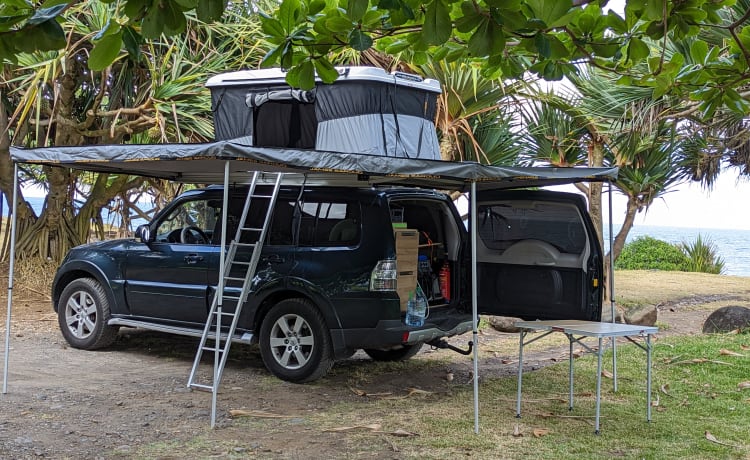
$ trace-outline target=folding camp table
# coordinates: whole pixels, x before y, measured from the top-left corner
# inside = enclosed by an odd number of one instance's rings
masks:
[[[578,343],[587,350],[593,352],[591,348],[581,342],[583,338],[592,337],[598,338],[595,433],[599,435],[602,367],[603,339],[608,338],[624,337],[645,351],[647,356],[647,421],[651,422],[651,336],[659,331],[657,327],[613,323],[570,320],[554,320],[550,321],[521,321],[514,324],[520,329],[518,377],[517,394],[517,411],[516,416],[520,418],[523,365],[523,350],[525,346],[555,332],[560,332],[566,335],[569,341],[569,410],[573,409],[573,342]],[[533,332],[544,332],[543,334],[526,341],[526,335]],[[634,336],[645,337],[645,345],[634,340]],[[615,392],[616,390],[616,372],[615,374]]]

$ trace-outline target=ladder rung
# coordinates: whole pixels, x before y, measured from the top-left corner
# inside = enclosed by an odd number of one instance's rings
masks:
[[[233,300],[237,301],[241,299],[240,297],[231,296],[225,295],[224,294],[222,300],[225,299]]]
[[[260,228],[250,227],[241,227],[240,229],[243,231],[251,231],[260,232],[264,229]]]
[[[273,198],[273,196],[271,195],[264,195],[258,194],[254,194],[249,196],[252,198]]]
[[[233,243],[237,246],[246,247],[255,247],[256,245],[256,243]]]
[[[234,316],[235,314],[235,312],[226,312],[222,311],[221,314],[218,310],[213,313],[213,314],[217,315],[226,316]]]
[[[199,384],[195,383],[192,383],[188,385],[191,388],[193,388],[198,390],[212,392],[214,391],[214,387],[210,385]]]
[[[240,261],[233,261],[230,263],[238,265],[250,266],[250,262]]]
[[[232,277],[226,276],[225,275],[224,280],[231,281],[243,281],[246,279],[244,278]]]

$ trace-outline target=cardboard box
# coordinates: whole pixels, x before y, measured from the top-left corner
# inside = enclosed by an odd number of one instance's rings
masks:
[[[416,276],[417,268],[419,237],[419,232],[414,229],[394,229],[395,244],[396,252],[396,258],[399,272],[413,272]]]
[[[414,229],[394,228],[394,234],[396,246],[397,276],[397,291],[400,298],[400,305],[402,313],[406,311],[409,294],[416,291],[417,281],[417,272],[419,232]]]

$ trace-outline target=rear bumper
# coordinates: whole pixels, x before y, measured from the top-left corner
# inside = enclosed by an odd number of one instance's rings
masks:
[[[374,328],[332,330],[331,334],[334,342],[334,348],[338,350],[343,349],[375,348],[380,349],[403,345],[428,342],[434,339],[459,335],[472,330],[472,315],[460,314],[455,314],[433,319],[429,317],[422,327],[411,327],[399,320],[380,320]]]

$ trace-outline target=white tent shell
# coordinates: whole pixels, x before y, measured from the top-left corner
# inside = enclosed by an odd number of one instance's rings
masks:
[[[15,194],[18,187],[18,163],[71,167],[75,169],[103,172],[141,175],[191,183],[223,183],[226,190],[230,184],[245,183],[253,171],[290,173],[292,178],[309,177],[327,183],[350,186],[401,185],[470,192],[470,228],[476,228],[476,193],[483,188],[517,188],[589,181],[614,181],[617,176],[617,168],[516,168],[484,165],[468,162],[450,162],[319,151],[252,147],[235,142],[225,141],[203,144],[133,145],[106,145],[29,149],[11,148],[11,156],[15,163],[13,210],[11,233],[11,249],[5,341],[3,393],[7,393],[9,347],[11,322],[17,200]],[[473,330],[473,343],[477,344],[478,331],[476,261],[476,234],[471,233]],[[475,433],[479,428],[478,391],[478,351],[475,345],[473,358]]]

